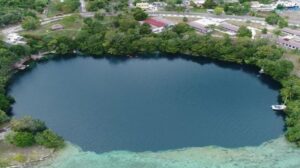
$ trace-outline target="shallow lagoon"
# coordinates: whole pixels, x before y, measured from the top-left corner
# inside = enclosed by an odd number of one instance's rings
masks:
[[[260,76],[255,68],[213,62],[203,59],[184,59],[179,57],[171,59],[163,58],[151,58],[147,59],[135,58],[131,59],[111,58],[96,59],[88,57],[77,57],[66,60],[52,60],[48,62],[39,64],[32,71],[22,74],[14,80],[9,93],[15,98],[16,102],[13,106],[13,112],[16,117],[27,115],[46,121],[48,126],[69,141],[79,146],[85,151],[93,151],[98,153],[114,151],[128,151],[137,152],[170,150],[191,147],[199,147],[213,145],[233,148],[247,146],[255,146],[271,139],[278,138],[284,131],[283,120],[281,116],[277,115],[270,109],[270,105],[278,102],[278,84],[265,76]]]

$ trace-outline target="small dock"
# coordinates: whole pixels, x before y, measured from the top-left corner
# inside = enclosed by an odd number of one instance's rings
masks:
[[[44,52],[42,53],[31,55],[31,59],[34,61],[40,60],[40,59],[44,58],[46,54],[49,54],[49,52]]]
[[[49,52],[44,52],[42,53],[36,54],[23,58],[17,62],[13,65],[13,68],[19,70],[24,70],[28,67],[30,66],[25,63],[28,63],[30,61],[37,61],[45,57],[45,55],[51,53]]]
[[[29,66],[25,64],[32,59],[30,58],[32,57],[27,57],[23,58],[19,61],[14,64],[13,66],[15,69],[22,70],[26,69],[26,68]]]

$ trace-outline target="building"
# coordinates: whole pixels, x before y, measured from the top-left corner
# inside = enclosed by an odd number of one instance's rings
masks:
[[[300,50],[300,39],[288,37],[279,37],[277,40],[277,44],[278,44],[283,47],[286,48],[292,49],[296,50],[294,49]]]
[[[287,28],[283,28],[282,31],[283,32],[289,35],[296,36],[300,37],[300,31],[298,30]]]
[[[64,26],[60,24],[55,24],[51,26],[51,30],[53,31],[60,30],[64,29]]]
[[[231,33],[237,33],[239,29],[239,27],[232,24],[226,22],[222,22],[220,25],[221,28]]]
[[[281,5],[286,8],[299,8],[300,6],[300,1],[296,0],[279,0],[276,4],[276,6]]]
[[[154,17],[153,18],[149,18],[143,21],[142,23],[146,23],[150,25],[152,30],[152,32],[157,33],[159,33],[163,31],[164,29],[174,25],[174,23],[168,20],[162,18]]]
[[[192,3],[196,5],[198,7],[202,7],[205,2],[205,0],[192,0]]]
[[[187,23],[192,27],[198,31],[202,33],[208,33],[212,31],[212,30],[207,27],[214,25],[217,26],[220,24],[220,20],[218,19],[212,19],[202,18],[204,19],[199,19],[192,22]]]
[[[268,11],[272,11],[277,7],[276,4],[261,4],[260,2],[256,1],[252,1],[251,4],[251,9],[253,9],[255,11],[263,11],[267,12]]]
[[[188,23],[190,26],[199,32],[204,33],[205,34],[210,32],[210,29],[209,29],[205,26],[204,25],[199,23],[195,21]]]
[[[140,3],[136,3],[136,7],[139,8],[140,8],[144,10],[148,10],[150,8],[150,4],[146,2],[142,2]]]
[[[205,0],[183,0],[182,3],[183,6],[193,6],[193,5],[198,7],[202,7],[205,2]]]

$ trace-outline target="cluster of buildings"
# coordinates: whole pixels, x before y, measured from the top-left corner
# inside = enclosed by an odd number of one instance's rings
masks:
[[[281,46],[289,49],[300,50],[300,31],[298,30],[296,30],[288,28],[285,28],[281,30],[283,31],[281,32],[285,33],[286,36],[280,36],[277,40],[277,44]]]
[[[298,0],[279,0],[278,2],[277,0],[276,7],[279,5],[281,5],[286,8],[299,8],[300,6],[300,1]]]
[[[157,11],[157,10],[165,8],[168,4],[164,2],[158,2],[160,1],[150,3],[145,0],[145,1],[138,3],[136,3],[135,7],[141,8],[141,9],[149,11]],[[181,4],[177,4],[177,6],[193,6],[202,7],[205,2],[205,0],[182,0],[182,2]]]
[[[279,1],[269,4],[262,4],[257,1],[251,1],[251,7],[253,10],[260,11],[272,11],[274,10],[280,5],[285,8],[289,9],[293,9],[298,8],[300,7],[300,1],[298,0],[277,0]]]
[[[199,32],[204,34],[212,32],[212,31],[211,27],[215,27],[219,29],[218,30],[224,33],[226,33],[230,35],[236,35],[239,29],[239,26],[234,25],[227,22],[223,20],[209,19],[198,19],[200,20],[193,21],[188,23],[190,26]]]

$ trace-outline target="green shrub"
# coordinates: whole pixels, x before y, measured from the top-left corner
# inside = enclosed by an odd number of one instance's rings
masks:
[[[29,16],[28,17],[24,17],[26,18],[22,21],[22,28],[24,28],[26,30],[33,30],[37,29],[40,25],[40,21],[36,18]]]
[[[6,140],[10,143],[16,145],[18,147],[26,147],[31,146],[35,144],[35,139],[33,134],[28,132],[13,132],[11,133],[6,136]]]
[[[0,110],[0,124],[4,124],[3,123],[8,121],[9,119],[9,118],[4,111]]]
[[[23,117],[25,118],[17,119],[13,119],[11,122],[11,127],[13,131],[18,132],[26,132],[35,133],[43,131],[48,128],[46,127],[45,123],[37,119],[33,119],[30,117]]]
[[[60,148],[64,146],[64,142],[63,138],[59,136],[55,133],[52,131],[48,129],[44,131],[40,133],[39,133],[35,136],[35,140],[37,144],[50,148]]]
[[[252,33],[250,29],[249,29],[245,26],[241,26],[238,31],[237,34],[238,37],[247,37],[251,38],[252,37]]]

